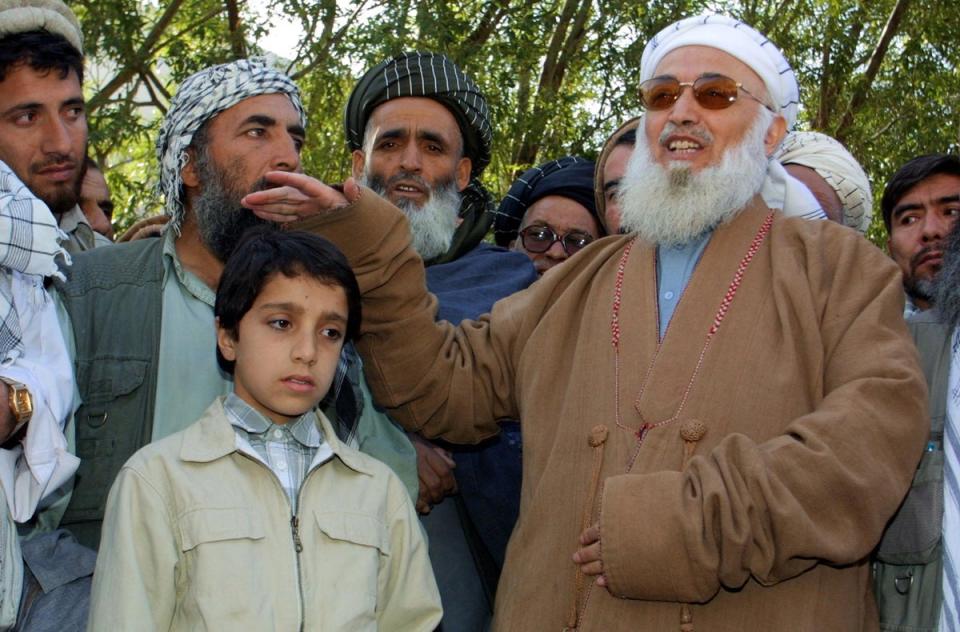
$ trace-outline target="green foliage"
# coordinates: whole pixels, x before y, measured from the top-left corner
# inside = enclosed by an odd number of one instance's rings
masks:
[[[272,19],[292,18],[305,30],[294,59],[283,65],[301,85],[310,123],[304,170],[326,181],[338,181],[350,173],[342,126],[343,107],[355,80],[368,66],[407,48],[446,52],[473,76],[489,98],[495,130],[493,160],[483,178],[494,192],[504,192],[517,172],[536,163],[570,153],[595,157],[608,134],[622,121],[638,114],[637,80],[643,46],[650,36],[674,20],[705,11],[723,12],[751,23],[782,47],[798,72],[803,103],[798,126],[838,136],[861,161],[872,180],[877,203],[886,178],[902,163],[921,152],[957,151],[960,140],[960,43],[960,13],[940,0],[743,0],[739,1],[657,0],[641,3],[606,0],[548,0],[533,3],[504,0],[419,0],[343,2],[299,0],[275,0],[265,17],[240,0],[167,0],[161,3],[137,0],[86,0],[74,6],[84,25],[91,77],[88,83],[92,153],[108,167],[108,179],[117,199],[119,229],[160,207],[153,189],[158,174],[152,148],[160,118],[181,80],[201,67],[235,58],[238,42],[251,54]],[[886,239],[879,221],[869,234],[879,244]],[[238,29],[230,30],[230,6],[241,16]],[[876,51],[889,27],[888,49]]]

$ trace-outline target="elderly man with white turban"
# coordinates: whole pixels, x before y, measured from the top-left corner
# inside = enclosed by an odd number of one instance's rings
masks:
[[[616,631],[866,630],[878,626],[866,559],[908,486],[925,440],[925,392],[917,358],[901,317],[902,295],[897,268],[867,240],[831,222],[811,222],[770,209],[761,196],[771,156],[787,129],[798,96],[785,89],[789,68],[772,42],[743,23],[720,16],[701,16],[672,24],[647,45],[640,71],[646,114],[623,182],[622,217],[627,234],[600,239],[520,293],[499,301],[488,316],[456,326],[432,319],[435,308],[400,212],[348,180],[339,207],[299,223],[331,238],[348,253],[364,294],[364,325],[359,345],[376,397],[408,427],[456,441],[477,441],[496,432],[498,417],[521,418],[524,456],[521,507],[498,589],[494,629]],[[335,207],[333,189],[322,194],[328,206]],[[250,197],[269,199],[269,190]]]

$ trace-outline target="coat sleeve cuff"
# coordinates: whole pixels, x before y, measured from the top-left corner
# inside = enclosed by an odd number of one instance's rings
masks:
[[[622,598],[678,602],[703,602],[712,597],[718,590],[717,581],[698,580],[686,551],[678,518],[683,480],[683,472],[669,471],[643,475],[631,474],[615,476],[606,480],[603,491],[600,516],[601,554],[609,591],[612,595]]]

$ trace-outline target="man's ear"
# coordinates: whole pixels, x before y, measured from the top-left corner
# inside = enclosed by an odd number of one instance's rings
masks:
[[[222,356],[228,361],[232,362],[236,360],[236,350],[235,346],[237,341],[232,332],[222,327],[218,317],[215,321],[218,347]]]
[[[765,135],[764,140],[766,155],[770,158],[779,146],[783,139],[786,133],[786,120],[782,114],[776,114]]]
[[[456,168],[456,179],[458,191],[462,191],[469,185],[472,168],[472,162],[469,157],[463,156],[458,162]]]
[[[352,153],[352,174],[355,179],[359,179],[363,176],[366,159],[364,152],[361,150],[354,150]]]
[[[187,159],[186,163],[181,170],[181,178],[185,187],[190,188],[197,188],[200,184],[200,179],[196,164],[196,152],[192,147],[187,149]]]

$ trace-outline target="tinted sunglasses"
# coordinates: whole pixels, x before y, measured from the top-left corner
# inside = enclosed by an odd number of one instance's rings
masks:
[[[714,74],[700,76],[694,82],[681,82],[674,77],[665,76],[652,78],[640,84],[640,95],[643,106],[649,111],[658,111],[668,109],[676,103],[685,87],[690,87],[698,104],[706,109],[717,110],[728,108],[737,101],[739,93],[742,92],[773,112],[771,107],[742,87],[742,84],[727,76]]]
[[[525,249],[529,252],[538,254],[543,253],[550,249],[555,242],[560,242],[562,248],[567,255],[571,256],[585,247],[595,239],[592,235],[579,231],[572,231],[563,235],[559,235],[548,226],[542,225],[532,225],[520,231],[520,238]]]

